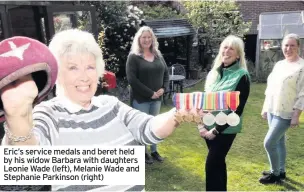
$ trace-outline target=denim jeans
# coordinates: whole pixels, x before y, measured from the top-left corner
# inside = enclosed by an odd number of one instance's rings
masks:
[[[264,146],[266,150],[268,157],[270,165],[270,170],[273,174],[278,176],[281,172],[285,172],[286,151],[285,140],[285,133],[288,129],[290,126],[291,120],[289,119],[283,119],[268,112],[267,117],[268,121],[269,129],[264,140]]]
[[[132,107],[138,110],[154,116],[158,115],[160,111],[161,105],[161,101],[155,101],[139,103],[134,99],[132,103]],[[151,153],[156,152],[157,150],[157,145],[151,145],[150,147]],[[146,153],[148,153],[147,146],[146,148]]]

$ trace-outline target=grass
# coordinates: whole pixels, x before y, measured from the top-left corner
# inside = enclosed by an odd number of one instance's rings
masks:
[[[257,181],[261,176],[261,171],[270,169],[267,158],[263,145],[264,138],[268,129],[266,121],[261,118],[260,114],[264,97],[265,84],[252,84],[251,91],[244,113],[243,133],[238,134],[230,150],[226,159],[228,174],[228,191],[304,191],[304,144],[303,140],[304,132],[304,115],[301,116],[301,124],[300,128],[290,129],[287,133],[287,180],[281,185],[262,185]],[[205,141],[199,135],[195,126],[190,124],[184,124],[177,129],[174,134],[158,145],[158,151],[167,159],[162,163],[155,163],[151,165],[146,165],[146,191],[205,191],[205,162],[207,151]],[[202,82],[194,87],[185,90],[185,92],[191,92],[203,89]],[[163,106],[161,111],[164,112],[169,110],[172,106]]]

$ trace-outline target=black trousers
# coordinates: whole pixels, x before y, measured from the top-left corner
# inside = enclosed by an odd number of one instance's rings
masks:
[[[216,136],[213,140],[208,140],[206,139],[207,146],[209,150],[205,165],[206,177],[206,191],[227,191],[227,172],[225,159],[236,136],[236,134],[221,134]]]

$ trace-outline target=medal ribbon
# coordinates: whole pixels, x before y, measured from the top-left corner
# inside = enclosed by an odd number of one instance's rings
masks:
[[[224,101],[223,92],[218,92],[218,97],[219,101],[218,99],[219,105],[219,109],[222,110],[224,109]]]
[[[227,92],[222,92],[223,102],[223,109],[225,109],[223,110],[228,109],[227,96]]]
[[[221,91],[216,93],[217,95],[218,102],[217,104],[217,108],[215,109],[219,110],[223,110],[228,109],[228,105],[227,101],[230,101],[226,98],[228,97],[227,94],[231,92],[225,92]]]
[[[208,99],[208,93],[205,93],[204,99],[204,103],[203,108],[204,110],[208,109],[208,101],[207,103]]]
[[[229,105],[229,106],[232,111],[236,111],[236,110],[239,105],[239,96],[240,92],[236,91],[232,92],[230,92]]]
[[[240,92],[238,91],[228,92],[224,92],[220,91],[222,92],[210,92],[206,93],[206,92],[184,93],[175,93],[173,97],[173,103],[175,106],[177,110],[182,109],[190,110],[193,108],[207,110],[224,110],[229,108],[233,111],[235,111],[239,105],[239,98]]]
[[[200,105],[200,109],[204,109],[204,106],[205,94],[203,91],[201,94]]]
[[[178,93],[177,92],[174,96],[173,101],[177,110],[181,109],[180,108],[180,94]]]
[[[227,107],[230,107],[230,98],[231,92],[226,92],[226,96],[225,96]]]
[[[185,94],[180,94],[180,106],[181,104],[180,108],[183,109],[185,109],[185,105],[186,107],[185,102]]]
[[[203,93],[202,102],[202,109],[205,110],[207,108],[206,103],[207,97],[207,93]]]
[[[201,109],[201,103],[202,99],[201,101],[202,95],[202,93],[200,92],[198,93],[197,94],[197,103],[196,107],[197,109]]]
[[[190,99],[190,93],[186,93],[185,96],[186,97],[185,100],[185,104],[186,110],[190,110],[190,101],[193,101],[191,100]]]
[[[209,93],[206,93],[205,96],[205,101],[206,103],[204,109],[209,110],[214,110],[215,108],[215,93],[211,93],[213,92]]]
[[[196,93],[192,93],[192,108],[196,108],[196,100],[197,94]]]
[[[189,110],[193,109],[195,106],[195,93],[191,93],[193,94],[189,93]]]
[[[215,95],[215,100],[214,98],[215,103],[214,101],[215,105],[215,109],[217,110],[220,110],[221,109],[220,104],[220,99],[219,95],[220,97],[219,92],[214,93]]]

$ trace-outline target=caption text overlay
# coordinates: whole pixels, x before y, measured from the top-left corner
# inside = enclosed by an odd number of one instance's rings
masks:
[[[145,150],[143,146],[123,146],[119,147],[99,146],[60,146],[56,147],[18,146],[0,146],[0,183],[4,183],[7,185],[38,185],[145,185],[145,163],[144,158],[145,154]]]

